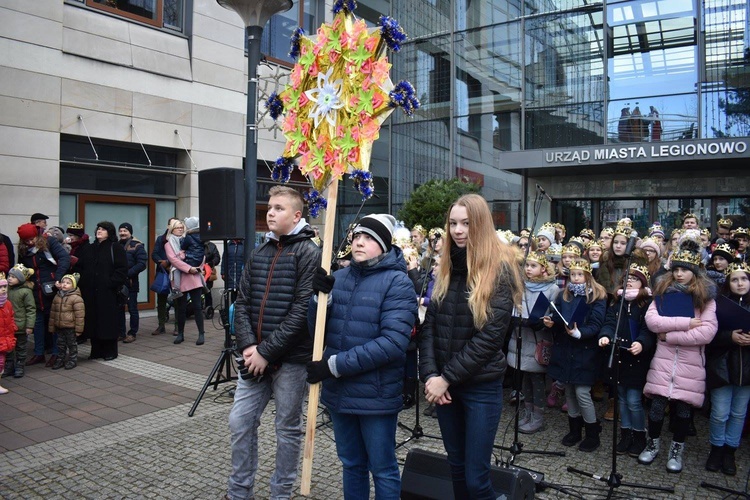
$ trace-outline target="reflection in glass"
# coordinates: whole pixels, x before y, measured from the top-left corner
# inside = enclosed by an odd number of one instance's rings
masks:
[[[746,228],[750,226],[750,198],[719,198],[716,200],[717,206],[717,213],[712,227],[715,229],[716,225],[716,221],[720,218],[727,218],[733,221],[732,228],[742,227]]]
[[[697,24],[692,0],[642,0],[608,5],[609,41],[608,59],[609,97],[614,100],[628,98],[632,99],[653,94],[655,89],[668,89],[674,93],[694,92],[697,78]]]
[[[695,94],[643,97],[634,100],[630,99],[609,102],[608,113],[607,137],[609,143],[646,142],[662,142],[684,140],[697,138],[698,108],[697,98]]]
[[[602,10],[593,8],[573,13],[540,16],[526,21],[525,97],[527,107],[526,120],[526,148],[557,147],[598,144],[603,143],[604,128],[603,105],[605,90],[603,79]]]
[[[692,213],[696,215],[700,227],[711,227],[711,200],[698,198],[683,198],[681,199],[661,199],[657,200],[658,214],[658,218],[665,230],[666,237],[668,238],[672,230],[677,228],[681,228],[684,215],[688,213]]]
[[[521,4],[520,0],[508,0],[500,2],[488,1],[464,0],[457,0],[455,3],[456,21],[456,30],[462,30],[494,25],[514,20],[520,16],[521,12]]]
[[[95,3],[133,14],[140,17],[153,20],[157,18],[157,13],[156,9],[157,5],[157,0],[95,0]]]
[[[276,14],[271,17],[264,28],[261,39],[261,51],[264,55],[293,64],[294,60],[289,55],[291,37],[295,29],[300,26],[299,15],[299,2],[295,0],[293,8],[285,12]],[[306,25],[304,28],[307,34],[312,33]]]
[[[705,0],[703,16],[705,35],[705,72],[702,84],[702,102],[703,124],[702,131],[705,137],[750,137],[750,113],[747,104],[750,100],[750,57],[748,23],[749,8],[746,0]]]
[[[523,3],[525,8],[524,13],[525,16],[551,12],[561,12],[594,6],[601,10],[602,6],[602,1],[574,0],[527,0]]]
[[[451,31],[451,0],[440,0],[406,1],[396,1],[392,3],[392,17],[398,20],[402,25],[407,26],[408,20],[408,37],[413,40],[424,37],[443,34],[447,33]],[[403,56],[399,55],[399,59]]]
[[[620,219],[627,217],[633,222],[633,229],[641,235],[648,234],[648,228],[652,223],[649,212],[649,200],[643,199],[627,200],[605,199],[600,202],[600,221],[601,227],[615,227]]]
[[[184,0],[164,0],[163,5],[163,23],[165,27],[174,28],[172,29],[182,30],[183,22],[183,14]]]
[[[590,200],[580,200],[570,201],[566,200],[556,202],[556,215],[555,220],[563,224],[566,229],[566,240],[573,236],[577,236],[583,228],[593,229],[592,212],[592,204]]]

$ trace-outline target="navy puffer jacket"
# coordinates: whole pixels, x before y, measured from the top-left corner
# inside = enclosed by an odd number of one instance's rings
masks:
[[[452,270],[448,289],[444,298],[439,303],[432,299],[427,311],[419,344],[420,354],[420,378],[424,381],[433,376],[442,375],[451,386],[471,382],[486,382],[502,380],[507,367],[507,361],[502,350],[506,336],[510,327],[513,307],[512,289],[509,285],[499,282],[490,301],[491,316],[481,330],[476,329],[468,301],[466,250],[453,247],[451,251]]]
[[[321,249],[311,240],[315,233],[306,223],[298,233],[281,236],[278,241],[270,238],[252,252],[244,269],[238,291],[238,297],[235,303],[235,315],[234,320],[237,350],[241,352],[251,345],[258,345],[258,351],[271,365],[285,362],[302,364],[312,360],[312,340],[308,332],[307,310],[312,292],[312,278],[321,260]]]
[[[340,377],[324,380],[321,400],[326,407],[335,412],[362,415],[396,414],[402,407],[402,393],[406,351],[417,315],[417,303],[413,285],[406,273],[406,266],[401,250],[394,246],[382,260],[371,266],[365,266],[353,261],[350,266],[336,272],[326,324],[326,347],[323,359],[336,355],[336,369]],[[317,305],[312,300],[308,315],[313,332]]]

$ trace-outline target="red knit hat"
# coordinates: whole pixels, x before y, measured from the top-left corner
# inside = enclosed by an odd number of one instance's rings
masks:
[[[32,239],[38,236],[38,227],[31,223],[25,223],[18,227],[17,231],[20,241],[26,241]]]

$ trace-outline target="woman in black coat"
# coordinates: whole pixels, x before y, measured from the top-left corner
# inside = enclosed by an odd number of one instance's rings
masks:
[[[81,273],[80,288],[86,305],[85,328],[86,335],[91,341],[91,354],[89,359],[103,358],[106,362],[115,359],[118,355],[117,339],[119,330],[118,319],[118,312],[122,306],[118,305],[117,292],[127,279],[127,259],[124,248],[117,243],[117,234],[113,223],[106,220],[97,224],[95,239],[84,251],[79,262]]]

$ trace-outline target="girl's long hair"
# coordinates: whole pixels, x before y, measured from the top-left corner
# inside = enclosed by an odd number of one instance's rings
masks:
[[[488,203],[478,194],[469,194],[461,197],[450,208],[447,215],[445,240],[441,256],[441,261],[433,292],[433,300],[440,304],[447,292],[453,267],[450,251],[454,244],[451,237],[449,219],[452,208],[456,206],[466,207],[469,223],[467,247],[467,266],[468,270],[467,283],[469,294],[469,304],[476,328],[481,329],[491,318],[490,300],[498,286],[510,286],[514,305],[520,306],[523,290],[523,282],[515,251],[512,246],[504,244],[497,237]]]
[[[694,273],[693,279],[687,287],[687,291],[692,297],[694,307],[701,311],[703,311],[707,303],[714,299],[715,292],[714,284],[706,277],[701,273]],[[676,283],[673,272],[670,272],[657,281],[654,291],[654,296],[664,295],[670,287]]]
[[[584,271],[585,281],[587,289],[586,296],[586,303],[589,304],[597,300],[607,299],[607,292],[605,288],[597,282],[590,273]],[[566,286],[563,292],[563,299],[567,302],[571,301],[573,297],[567,286]]]

